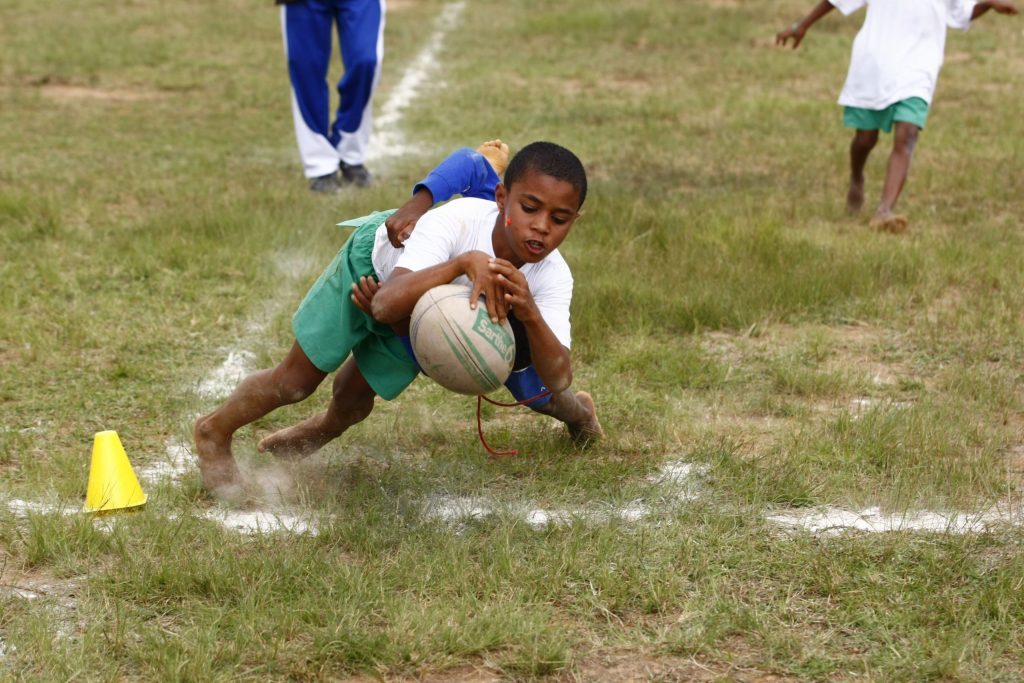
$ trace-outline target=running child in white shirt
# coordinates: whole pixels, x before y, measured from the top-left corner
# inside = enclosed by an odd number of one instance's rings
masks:
[[[846,204],[851,213],[859,212],[864,202],[864,165],[878,140],[879,130],[893,131],[893,148],[889,158],[880,202],[870,224],[878,231],[898,233],[907,230],[908,218],[893,211],[907,177],[912,154],[919,133],[924,127],[943,60],[947,28],[968,29],[972,21],[991,9],[1003,14],[1017,14],[1017,8],[1008,0],[990,0],[979,2],[972,0],[821,0],[804,19],[777,34],[776,44],[785,46],[790,39],[794,49],[800,44],[807,30],[819,19],[836,7],[846,16],[867,5],[866,18],[854,41],[848,75],[838,101],[844,108],[844,125],[856,130],[850,149],[851,174]]]

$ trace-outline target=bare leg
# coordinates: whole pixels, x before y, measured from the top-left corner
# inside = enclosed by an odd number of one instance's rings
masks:
[[[567,389],[560,392],[554,393],[548,403],[534,410],[558,419],[566,424],[573,440],[578,445],[583,447],[603,437],[604,433],[598,420],[594,402],[589,393],[581,391],[573,394],[571,390]]]
[[[485,157],[495,170],[499,176],[504,172],[508,164],[509,158],[509,146],[498,139],[485,142],[480,145],[476,151]]]
[[[907,217],[892,213],[906,181],[913,153],[920,129],[913,123],[898,121],[894,127],[894,138],[893,149],[889,158],[881,200],[871,224],[876,230],[897,233],[905,231],[908,224]]]
[[[268,452],[278,457],[292,459],[306,457],[346,431],[351,426],[365,419],[372,411],[376,394],[363,377],[354,360],[351,356],[338,372],[333,383],[333,395],[328,409],[322,413],[290,427],[279,430],[261,440],[257,447],[260,452]]]
[[[213,494],[228,494],[241,483],[241,476],[231,451],[232,438],[237,429],[260,418],[278,407],[305,399],[316,389],[326,374],[314,366],[296,342],[284,360],[273,369],[258,371],[246,377],[224,403],[213,412],[199,418],[195,424],[194,433],[200,469],[204,486]]]
[[[864,168],[869,155],[876,144],[879,136],[878,130],[864,130],[858,129],[853,138],[850,148],[850,160],[851,172],[846,204],[847,211],[852,214],[859,212],[864,202]]]

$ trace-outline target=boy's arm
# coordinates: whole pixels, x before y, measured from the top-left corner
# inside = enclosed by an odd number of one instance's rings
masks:
[[[796,49],[801,42],[807,30],[816,22],[831,11],[834,7],[832,3],[827,0],[821,0],[802,21],[795,23],[790,27],[776,34],[776,45],[785,46],[788,40],[793,39],[792,49]]]
[[[480,152],[464,147],[452,153],[413,188],[413,196],[385,221],[389,240],[394,247],[401,248],[421,216],[437,203],[446,201],[456,195],[493,200],[495,189],[500,180],[493,166]]]
[[[456,278],[464,274],[472,281],[470,307],[475,309],[481,293],[485,298],[485,304],[492,321],[504,321],[507,317],[507,306],[502,288],[489,266],[495,259],[483,251],[471,251],[459,255],[445,262],[416,271],[398,267],[393,270],[391,275],[377,290],[372,299],[371,316],[379,322],[393,325],[404,320],[410,316],[416,304],[425,292],[433,287],[452,282]]]
[[[1013,3],[1006,0],[986,0],[988,1],[977,2],[972,10],[971,19],[973,21],[991,9],[1001,14],[1014,15],[1018,14],[1018,9]]]

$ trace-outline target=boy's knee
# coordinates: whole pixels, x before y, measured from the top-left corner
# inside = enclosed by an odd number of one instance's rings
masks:
[[[278,382],[277,387],[279,396],[285,403],[296,403],[304,400],[314,393],[318,385],[310,385],[310,383],[302,381],[296,378],[284,377]]]
[[[354,394],[335,387],[333,395],[333,409],[336,415],[341,418],[345,424],[355,424],[367,418],[373,410],[375,399],[375,395],[372,391],[367,393],[358,392]]]
[[[852,145],[857,148],[869,150],[874,147],[878,140],[878,130],[857,130],[853,138]]]
[[[209,415],[198,417],[194,425],[194,431],[196,438],[208,439],[217,434]]]
[[[322,378],[311,374],[301,372],[290,365],[286,361],[275,368],[272,372],[273,385],[278,395],[279,400],[284,403],[296,403],[309,397],[318,387]]]
[[[909,153],[913,151],[918,139],[920,130],[916,125],[908,123],[901,123],[897,125],[894,137],[894,146]]]

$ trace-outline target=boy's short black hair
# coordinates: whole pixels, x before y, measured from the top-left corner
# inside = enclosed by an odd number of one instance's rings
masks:
[[[583,205],[587,192],[587,179],[585,170],[579,158],[569,150],[552,142],[538,141],[527,145],[514,155],[505,172],[504,183],[507,189],[532,170],[571,184],[579,196],[579,208]]]

